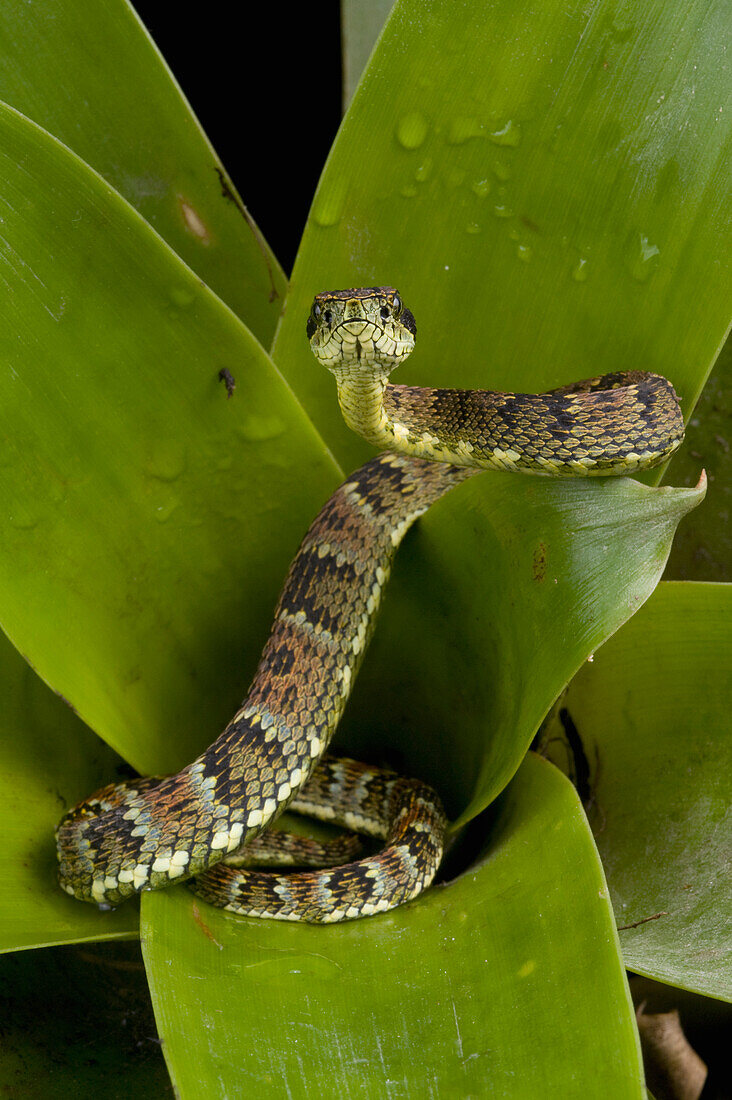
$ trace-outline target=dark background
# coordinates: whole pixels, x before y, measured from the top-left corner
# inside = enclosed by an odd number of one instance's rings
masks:
[[[286,272],[290,272],[317,181],[340,122],[341,96],[340,34],[340,5],[338,0],[318,0],[317,4],[196,5],[194,17],[186,18],[184,6],[161,4],[159,0],[133,0],[134,6],[173,73],[251,213]]]

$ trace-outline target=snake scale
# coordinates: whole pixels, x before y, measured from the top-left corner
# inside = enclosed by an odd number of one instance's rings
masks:
[[[666,378],[645,372],[614,373],[537,395],[391,386],[388,375],[414,348],[417,325],[393,287],[370,287],[317,294],[306,326],[314,355],[335,375],[340,406],[347,423],[373,444],[388,449],[359,468],[332,495],[312,523],[288,573],[265,647],[246,700],[216,742],[177,775],[135,779],[105,787],[68,812],[56,830],[61,887],[76,898],[109,907],[139,892],[188,879],[197,895],[235,912],[278,919],[330,922],[379,913],[415,896],[432,881],[442,856],[447,821],[437,794],[422,783],[352,761],[325,755],[366,650],[395,551],[409,526],[449,489],[486,467],[557,476],[625,474],[661,463],[680,445],[684,426],[675,392]],[[380,839],[379,852],[358,858],[358,842],[350,836],[322,845],[266,830],[286,807]],[[284,872],[280,866],[294,863],[305,870]],[[260,871],[263,861],[280,869]]]

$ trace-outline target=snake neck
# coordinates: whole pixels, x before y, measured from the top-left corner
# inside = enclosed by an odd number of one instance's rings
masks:
[[[435,432],[432,425],[420,415],[421,397],[431,391],[388,383],[387,369],[376,361],[368,372],[362,364],[335,372],[340,409],[348,426],[378,449],[396,450],[400,454],[474,468],[478,465],[472,452],[474,448],[460,440],[448,440]]]
[[[388,385],[387,376],[375,372],[367,373],[362,368],[350,371],[347,367],[336,373],[336,380],[339,404],[344,419],[349,427],[372,444],[380,448],[387,448],[393,445],[396,437],[394,421],[388,415],[385,409],[385,396]]]

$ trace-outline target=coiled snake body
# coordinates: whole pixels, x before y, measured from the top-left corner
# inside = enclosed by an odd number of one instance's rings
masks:
[[[387,376],[413,349],[416,324],[394,288],[366,288],[318,294],[306,328],[316,357],[335,374],[341,408],[349,425],[386,451],[362,466],[332,495],[312,524],[290,568],[265,648],[246,701],[218,739],[193,763],[174,776],[137,779],[103,788],[67,813],[56,830],[61,887],[79,899],[109,907],[140,891],[190,879],[198,895],[236,912],[282,919],[328,922],[381,912],[415,896],[432,881],[442,855],[446,821],[438,796],[424,784],[348,760],[325,756],[365,651],[396,548],[412,522],[449,489],[486,466],[559,476],[629,473],[664,461],[682,441],[683,423],[673,387],[661,376],[637,372],[607,375],[540,395],[528,395],[391,386]],[[286,807],[384,840],[381,852],[328,869],[327,863],[353,857],[357,846],[351,838],[320,845],[265,830]],[[286,873],[251,869],[261,862],[312,866],[311,870]]]

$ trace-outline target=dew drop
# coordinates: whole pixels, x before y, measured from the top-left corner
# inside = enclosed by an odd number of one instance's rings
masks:
[[[509,118],[502,127],[490,133],[489,138],[495,145],[504,146],[515,147],[519,145],[521,140],[521,130],[519,124]]]
[[[471,189],[478,198],[483,199],[489,194],[491,187],[491,183],[489,179],[475,180],[471,185]]]
[[[610,27],[611,35],[616,42],[623,43],[629,40],[633,33],[634,29],[634,25],[626,18],[621,15],[616,17],[612,22]]]
[[[345,196],[345,185],[336,183],[332,187],[325,186],[320,188],[313,203],[312,214],[315,223],[322,228],[328,228],[338,224],[341,217]]]
[[[475,235],[481,233],[481,228],[479,224],[475,223],[469,223],[466,227],[466,232],[471,235]]]
[[[30,530],[34,528],[39,524],[40,520],[38,514],[23,504],[19,504],[8,517],[12,526],[20,530]]]
[[[631,275],[637,282],[646,282],[652,275],[656,269],[660,254],[660,248],[650,241],[648,237],[642,234],[636,234],[631,238],[627,254],[627,265]]]
[[[285,431],[285,423],[277,416],[250,416],[243,419],[237,430],[239,435],[248,442],[258,442],[272,439],[277,437]]]
[[[195,299],[195,296],[189,289],[181,287],[173,287],[170,291],[170,298],[174,305],[180,308],[186,308],[192,304]]]
[[[419,183],[427,181],[430,177],[432,173],[433,165],[431,158],[427,158],[416,170],[414,174],[414,179]]]
[[[481,124],[474,118],[468,117],[458,117],[453,120],[448,130],[447,141],[449,145],[458,145],[463,144],[472,138],[481,136],[482,132]]]
[[[185,445],[180,441],[169,439],[162,439],[155,442],[147,466],[148,473],[156,479],[164,481],[174,481],[182,474],[186,466],[186,452]]]
[[[529,263],[532,257],[532,250],[531,246],[524,244],[518,244],[516,250],[517,259],[524,263]]]
[[[419,112],[414,111],[407,114],[400,119],[396,128],[396,137],[400,145],[407,150],[413,150],[419,148],[424,142],[428,133],[428,123],[424,116]]]
[[[579,283],[587,281],[588,275],[588,260],[584,257],[580,257],[573,268],[571,274],[573,280]]]
[[[513,217],[514,212],[512,208],[502,204],[498,204],[493,207],[493,212],[496,217],[505,219]]]
[[[171,498],[166,501],[161,502],[155,505],[153,514],[156,521],[161,524],[166,523],[176,508],[178,503],[176,499]]]

